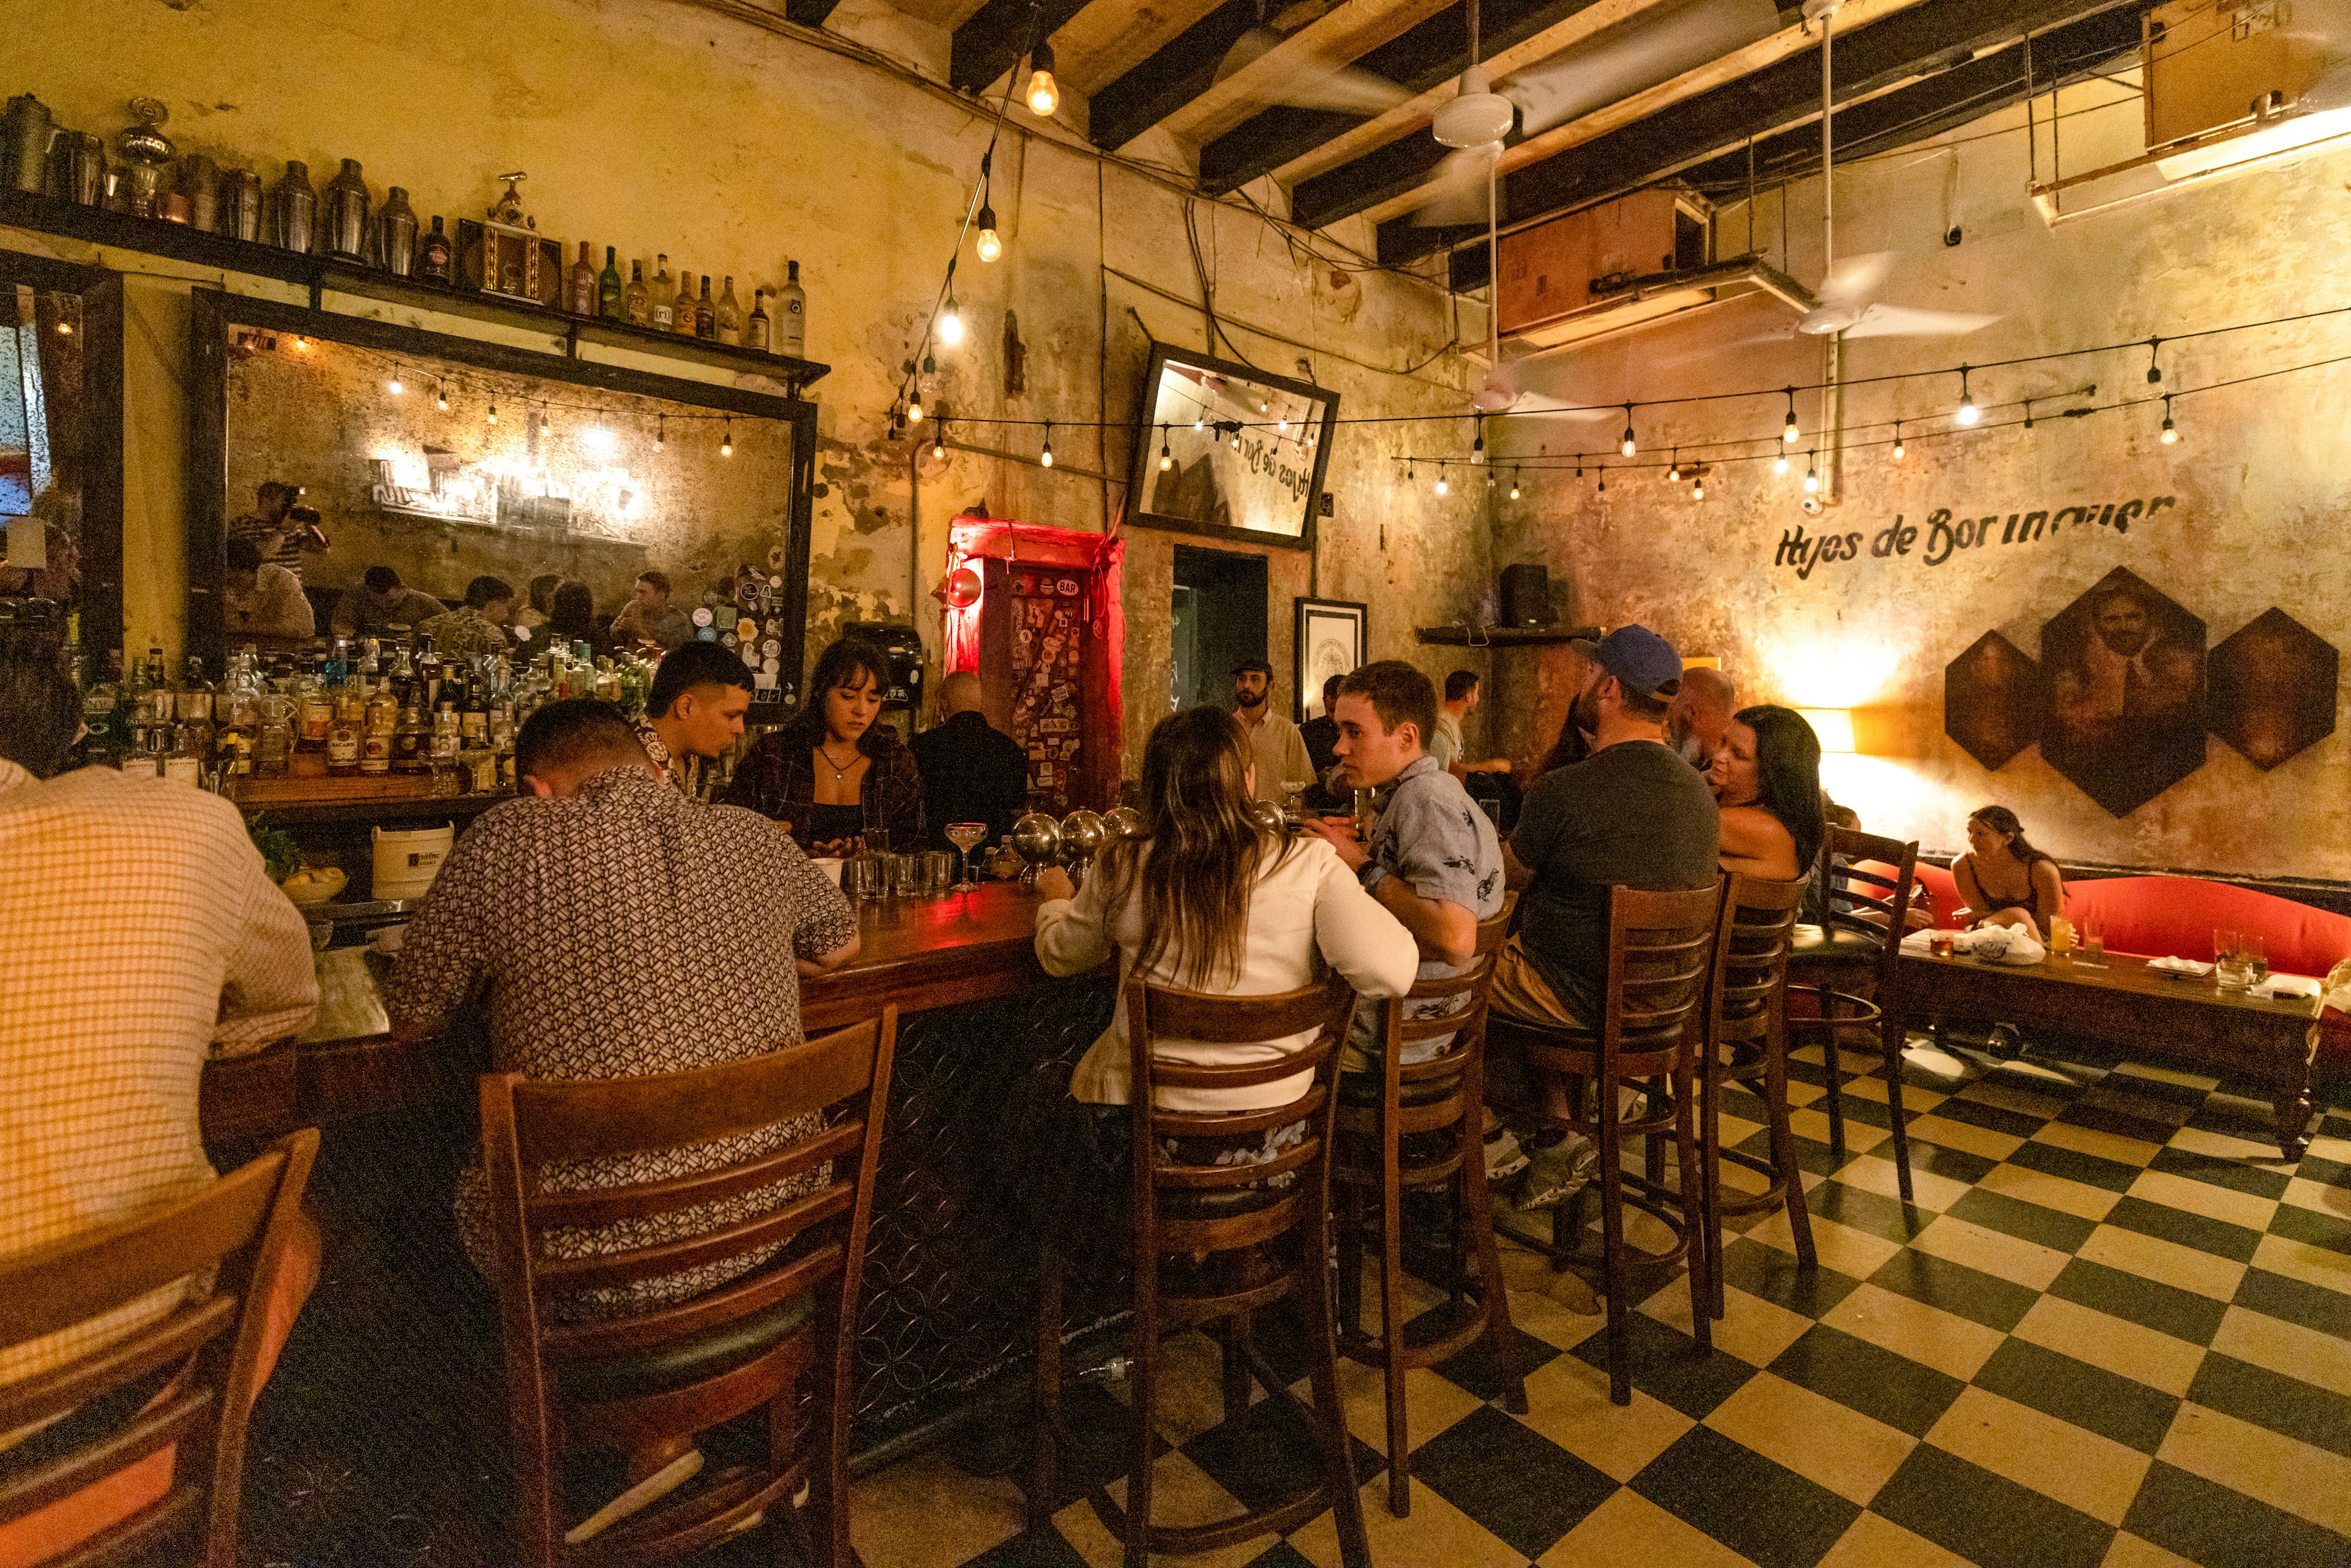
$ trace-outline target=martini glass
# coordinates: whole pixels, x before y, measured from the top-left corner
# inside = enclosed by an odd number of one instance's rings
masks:
[[[947,824],[946,837],[960,852],[962,859],[962,872],[960,881],[949,891],[966,893],[975,890],[969,869],[969,855],[972,849],[987,838],[987,825],[984,822],[958,822]]]

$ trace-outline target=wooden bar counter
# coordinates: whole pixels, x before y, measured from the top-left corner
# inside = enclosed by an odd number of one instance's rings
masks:
[[[870,903],[861,908],[861,955],[836,973],[801,982],[804,1029],[815,1034],[897,1005],[902,1018],[871,1239],[861,1333],[860,1445],[870,1448],[954,1408],[963,1391],[1019,1356],[1026,1341],[1026,1271],[1005,1262],[1024,1253],[997,1203],[1022,1110],[1064,1086],[1073,1062],[1108,1023],[1114,998],[1114,969],[1060,981],[1045,975],[1032,953],[1035,895],[1015,883],[987,883],[969,894]],[[475,1082],[489,1059],[482,1030],[417,1048],[390,1039],[381,992],[389,961],[354,946],[318,954],[322,1004],[315,1022],[295,1040],[206,1068],[200,1105],[207,1145],[231,1145],[308,1124],[324,1128],[329,1166],[339,1142],[370,1147],[358,1180],[407,1182],[398,1199],[420,1223],[446,1218],[451,1144],[475,1136]],[[402,1167],[395,1176],[381,1172],[386,1146]]]

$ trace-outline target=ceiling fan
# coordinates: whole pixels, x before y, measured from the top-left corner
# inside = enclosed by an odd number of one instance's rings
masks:
[[[1411,95],[1397,83],[1354,67],[1345,58],[1320,50],[1306,50],[1288,63],[1290,68],[1280,89],[1253,98],[1254,103],[1318,110],[1374,117],[1405,101]],[[1217,68],[1213,80],[1220,84],[1335,8],[1322,0],[1301,0],[1268,18],[1266,0],[1258,0],[1258,22],[1229,48]]]

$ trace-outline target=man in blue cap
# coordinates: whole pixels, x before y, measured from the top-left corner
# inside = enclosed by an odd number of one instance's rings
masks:
[[[1592,737],[1592,752],[1584,760],[1549,771],[1528,791],[1508,849],[1511,886],[1524,888],[1520,930],[1499,956],[1492,998],[1494,1009],[1532,1021],[1596,1028],[1606,967],[1608,888],[1616,884],[1677,891],[1710,885],[1719,874],[1719,812],[1705,779],[1664,743],[1664,724],[1683,674],[1680,658],[1670,643],[1643,626],[1627,624],[1597,640],[1572,643],[1588,667],[1567,721]]]

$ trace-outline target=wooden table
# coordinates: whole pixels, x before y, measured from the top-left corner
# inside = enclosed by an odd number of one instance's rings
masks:
[[[1905,949],[1899,967],[1900,1006],[1909,1021],[1919,1025],[1937,1015],[1954,1015],[2069,1030],[2137,1049],[2153,1057],[2265,1085],[2272,1090],[2278,1145],[2289,1161],[2302,1157],[2312,1112],[2311,1067],[2315,1038],[2308,1000],[2272,1001],[2219,990],[2210,979],[2170,979],[2139,957],[2108,953],[2101,966],[2053,958],[2034,966],[2010,966],[1962,956],[1941,958]]]

